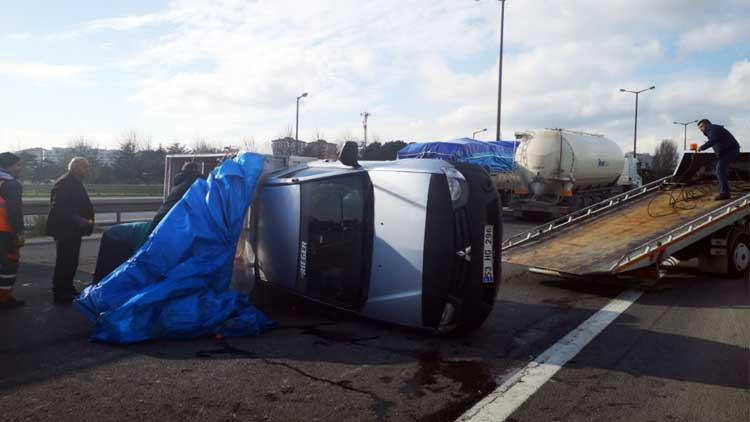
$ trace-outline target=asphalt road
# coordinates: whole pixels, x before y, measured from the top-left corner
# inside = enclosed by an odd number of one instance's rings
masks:
[[[52,304],[49,289],[54,250],[51,244],[34,244],[24,249],[17,295],[29,304],[24,308],[0,314],[0,420],[29,421],[41,420],[102,421],[150,420],[213,421],[231,420],[260,421],[450,421],[456,418],[617,296],[628,287],[559,280],[530,274],[507,264],[493,314],[481,329],[469,336],[446,338],[371,322],[278,294],[266,299],[261,307],[280,327],[259,337],[222,340],[207,338],[185,341],[163,341],[127,346],[115,346],[89,342],[90,324],[72,308]],[[726,280],[687,271],[669,276],[643,295],[534,394],[507,420],[521,421],[750,421],[750,284],[747,280]],[[99,242],[84,241],[79,289],[89,280]],[[505,225],[506,236],[529,226],[512,220]]]

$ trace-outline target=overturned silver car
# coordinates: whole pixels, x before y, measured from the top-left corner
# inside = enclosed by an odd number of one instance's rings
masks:
[[[313,161],[275,172],[265,179],[260,189],[257,208],[253,210],[250,241],[256,283],[278,287],[309,299],[376,320],[445,332],[467,332],[478,328],[492,311],[500,279],[500,247],[502,228],[498,195],[488,174],[480,167],[468,164],[452,164],[439,160],[415,159],[357,163],[355,143],[344,147],[339,161]]]

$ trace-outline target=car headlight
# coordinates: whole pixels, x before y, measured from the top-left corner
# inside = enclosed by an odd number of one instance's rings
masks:
[[[458,208],[464,205],[468,200],[468,186],[465,178],[462,173],[453,167],[444,167],[442,169],[446,176],[452,202],[454,208]]]

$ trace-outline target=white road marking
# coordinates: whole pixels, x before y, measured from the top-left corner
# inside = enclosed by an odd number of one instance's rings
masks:
[[[500,422],[505,420],[525,402],[571,359],[577,355],[585,346],[621,314],[625,311],[642,295],[641,291],[628,290],[622,293],[555,344],[548,349],[491,393],[462,415],[457,421],[469,421],[476,422],[485,421]]]

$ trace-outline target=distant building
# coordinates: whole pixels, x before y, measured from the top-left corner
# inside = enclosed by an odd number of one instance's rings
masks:
[[[305,148],[304,155],[308,157],[315,157],[321,159],[331,159],[335,160],[338,155],[337,149],[337,145],[326,141],[321,139],[313,142],[307,143]]]
[[[304,155],[305,151],[306,143],[302,141],[296,140],[290,137],[286,137],[271,141],[273,155],[287,157],[292,155],[296,155],[300,156]]]
[[[41,161],[46,160],[55,162],[63,159],[68,149],[66,148],[53,147],[52,149],[38,148],[33,148],[25,149],[18,152],[21,153],[25,153],[33,156],[37,161]]]
[[[29,148],[31,149],[27,149],[23,150],[17,152],[22,153],[24,153],[33,156],[36,161],[41,161],[45,159],[45,154],[46,150],[43,148]]]

